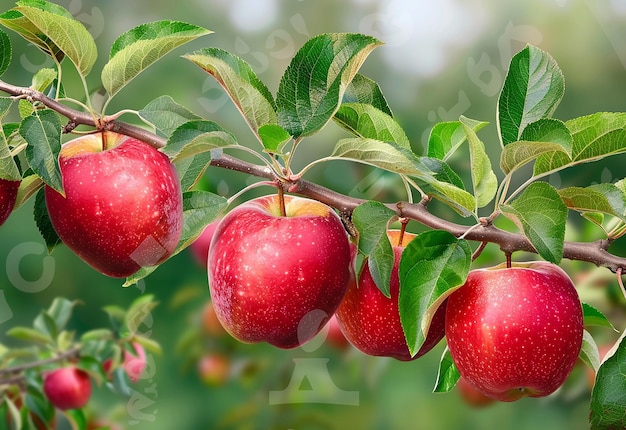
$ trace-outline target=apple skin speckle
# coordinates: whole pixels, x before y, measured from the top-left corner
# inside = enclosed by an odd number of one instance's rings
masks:
[[[46,203],[52,224],[60,238],[72,251],[101,273],[113,277],[126,277],[136,272],[140,268],[159,264],[168,258],[178,243],[182,230],[182,195],[176,170],[166,155],[145,143],[133,138],[115,139],[117,145],[106,150],[100,151],[80,149],[80,145],[94,145],[94,139],[102,139],[97,134],[82,137],[67,143],[62,149],[59,160],[66,197],[46,186],[45,193]],[[87,138],[87,142],[80,141]]]
[[[327,206],[313,200],[285,195],[288,216],[282,218],[274,209],[278,196],[266,196],[249,201],[232,210],[218,225],[209,248],[208,269],[210,291],[216,313],[224,328],[235,338],[246,343],[267,342],[280,348],[289,349],[302,345],[320,331],[334,313],[345,294],[350,276],[351,251],[347,234],[339,217]]]
[[[566,273],[557,266],[546,262],[533,262],[524,267],[471,270],[465,284],[448,298],[446,317],[446,336],[452,358],[460,374],[474,387],[487,396],[500,401],[514,401],[524,397],[543,397],[556,391],[564,382],[576,363],[582,343],[583,331],[582,307],[574,285]]]

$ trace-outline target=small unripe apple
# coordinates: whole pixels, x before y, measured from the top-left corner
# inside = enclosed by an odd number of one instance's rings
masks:
[[[569,277],[559,266],[546,262],[514,263],[513,267],[499,266],[489,269],[471,270],[464,285],[448,297],[446,319],[446,336],[451,356],[461,376],[482,393],[499,401],[514,401],[525,396],[536,397],[547,396],[559,388],[565,381],[576,363],[582,343],[583,331],[582,307],[574,285]]]
[[[47,209],[53,226],[62,241],[81,258],[101,273],[114,277],[127,277],[143,267],[158,265],[169,257],[178,243],[182,229],[182,194],[176,170],[166,155],[142,141],[112,132],[103,132],[79,137],[63,145],[59,157],[65,197],[46,185],[45,192]]]
[[[198,373],[202,382],[210,386],[219,386],[225,384],[229,378],[230,368],[230,362],[228,358],[219,354],[208,354],[203,356],[202,356],[198,363]]]
[[[6,221],[13,210],[16,201],[18,189],[19,189],[20,181],[13,181],[2,179],[0,179],[0,227]]]
[[[61,410],[76,409],[84,407],[89,401],[91,394],[91,382],[87,373],[73,366],[69,366],[53,370],[44,376],[43,390],[46,396],[52,405]]]
[[[409,350],[401,323],[398,304],[400,287],[398,268],[403,250],[411,240],[415,238],[414,234],[404,232],[401,237],[400,230],[389,230],[388,234],[394,253],[394,262],[390,282],[390,298],[386,297],[378,288],[370,273],[368,261],[364,263],[358,285],[355,278],[352,279],[345,297],[338,309],[336,315],[340,326],[348,341],[358,349],[368,355],[393,357],[398,360],[405,361],[412,360],[424,355],[440,342],[444,335],[445,303],[441,305],[433,317],[425,342],[417,353],[412,358]]]
[[[209,249],[208,263],[209,285],[214,308],[222,325],[234,338],[247,343],[266,342],[281,348],[294,348],[310,340],[320,331],[337,308],[345,293],[350,276],[351,253],[348,237],[340,218],[330,207],[314,200],[285,195],[285,216],[282,215],[280,200],[276,194],[255,199],[244,203],[227,214],[218,225]]]

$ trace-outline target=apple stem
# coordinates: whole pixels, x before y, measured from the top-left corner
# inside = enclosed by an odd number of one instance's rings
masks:
[[[506,252],[505,254],[506,260],[506,266],[507,268],[511,268],[512,262],[512,254],[510,252]]]
[[[284,195],[284,191],[282,187],[282,184],[278,183],[277,187],[278,193],[280,212],[281,216],[286,217],[286,212]]]
[[[409,219],[407,218],[402,218],[400,219],[401,227],[400,232],[396,246],[401,247],[403,242],[404,236],[406,229],[407,223],[408,225]]]

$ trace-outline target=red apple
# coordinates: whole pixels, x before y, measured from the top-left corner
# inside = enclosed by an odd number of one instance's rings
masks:
[[[201,358],[198,363],[198,371],[201,381],[210,386],[217,386],[222,385],[229,379],[230,365],[229,360],[225,356],[218,354],[209,354],[202,357]]]
[[[464,285],[448,297],[446,319],[446,336],[452,358],[460,374],[483,394],[500,401],[514,401],[525,396],[538,397],[549,395],[562,385],[576,363],[582,343],[583,331],[582,307],[574,285],[566,273],[556,265],[545,262],[514,263],[514,267],[499,266],[489,269],[480,269],[471,271]]]
[[[54,228],[63,242],[80,257],[97,270],[111,277],[125,277],[134,273],[141,267],[158,265],[169,257],[179,241],[182,228],[182,198],[180,185],[176,171],[166,155],[142,141],[111,132],[104,132],[80,137],[69,142],[62,147],[59,158],[65,197],[46,185],[45,193],[47,208]]]
[[[125,349],[124,354],[124,360],[123,367],[132,382],[135,383],[140,379],[142,374],[146,368],[147,362],[145,351],[142,345],[136,342],[132,344],[135,354],[133,354]]]
[[[393,246],[394,256],[394,264],[391,275],[390,284],[390,298],[383,295],[376,285],[370,273],[368,261],[364,263],[358,286],[355,278],[352,279],[347,293],[336,313],[337,319],[342,330],[349,342],[361,351],[369,355],[378,356],[387,356],[403,361],[415,359],[425,354],[438,344],[444,336],[445,303],[439,307],[432,320],[426,340],[415,356],[411,357],[400,319],[398,304],[400,286],[399,281],[398,267],[403,250],[416,235],[404,232],[400,243],[400,230],[389,230],[388,236]]]
[[[124,359],[121,365],[131,381],[131,382],[136,383],[140,378],[147,365],[147,361],[145,351],[142,345],[138,343],[133,343],[132,346],[135,351],[135,355],[125,349],[123,353]],[[112,368],[113,364],[113,360],[109,358],[103,362],[103,369],[110,381],[113,376]]]
[[[2,179],[0,179],[0,226],[5,222],[11,213],[13,209],[16,202],[17,194],[20,185],[20,181],[13,181]]]
[[[219,221],[216,221],[211,223],[207,226],[205,228],[195,241],[190,244],[189,249],[194,260],[200,267],[206,269],[207,267],[207,262],[210,244]]]
[[[293,196],[285,196],[285,216],[281,216],[280,200],[276,194],[251,200],[234,209],[219,223],[210,246],[208,261],[209,285],[215,311],[224,328],[235,338],[246,343],[266,342],[281,348],[294,348],[308,341],[317,334],[336,310],[345,293],[350,276],[350,248],[348,236],[338,215],[329,207],[317,201]]]
[[[91,394],[91,382],[87,373],[73,366],[56,369],[48,373],[44,377],[43,391],[52,405],[61,410],[76,409],[84,407],[89,401]]]

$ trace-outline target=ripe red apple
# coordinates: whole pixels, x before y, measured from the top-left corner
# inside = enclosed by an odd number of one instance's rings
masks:
[[[169,257],[179,241],[182,228],[182,194],[176,171],[166,155],[142,141],[112,132],[103,132],[83,136],[66,143],[61,150],[59,158],[65,197],[46,185],[45,194],[46,202],[51,221],[61,240],[81,258],[101,273],[114,277],[125,277],[134,273],[141,267],[158,265]]]
[[[471,271],[464,285],[448,297],[446,319],[446,336],[452,358],[460,374],[483,394],[500,401],[514,401],[526,396],[539,397],[549,395],[562,385],[576,363],[582,343],[583,331],[582,307],[574,285],[566,273],[556,265],[545,262],[514,263],[513,267],[499,266],[489,269],[480,269]]]
[[[280,197],[273,195],[251,200],[234,209],[219,223],[210,246],[208,261],[209,285],[215,311],[224,328],[234,337],[242,342],[253,343],[264,341],[281,348],[294,348],[308,341],[317,334],[336,310],[345,293],[350,275],[350,248],[348,236],[338,215],[329,207],[317,201],[293,196],[285,196],[285,216],[281,216]],[[322,312],[326,315],[319,319]]]
[[[200,267],[206,269],[207,267],[207,262],[210,244],[219,221],[215,221],[206,226],[200,235],[195,241],[190,244],[189,249],[194,260]]]
[[[358,286],[355,278],[352,279],[345,297],[338,309],[336,315],[340,326],[348,341],[358,349],[366,354],[376,356],[387,356],[403,361],[415,359],[425,354],[438,344],[444,336],[445,303],[439,307],[432,320],[426,340],[415,356],[411,357],[401,323],[398,304],[400,286],[399,281],[398,267],[403,250],[416,235],[405,232],[400,243],[400,230],[389,230],[388,236],[392,244],[394,255],[394,264],[391,275],[390,284],[390,298],[383,295],[376,285],[370,273],[368,261],[364,263]]]
[[[46,374],[44,378],[43,390],[46,396],[52,405],[61,410],[76,409],[84,407],[89,401],[91,394],[91,382],[87,373],[73,366],[56,369]]]
[[[17,194],[20,185],[20,181],[13,181],[2,179],[0,179],[0,227],[7,220],[13,209],[16,202]]]

